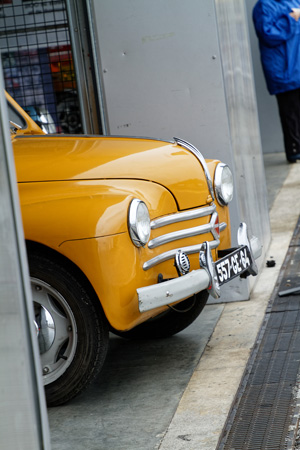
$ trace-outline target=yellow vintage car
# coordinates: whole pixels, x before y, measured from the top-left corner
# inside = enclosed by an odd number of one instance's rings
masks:
[[[253,236],[249,241],[246,224],[242,223],[238,230],[238,248],[231,249],[229,205],[233,195],[233,178],[228,166],[216,160],[205,160],[199,150],[189,143],[176,138],[171,142],[142,138],[65,135],[46,135],[7,93],[7,101],[22,215],[30,272],[36,329],[47,401],[49,405],[59,405],[69,400],[83,390],[99,372],[106,358],[110,331],[126,338],[142,339],[168,337],[183,330],[197,318],[207,301],[209,294],[216,298],[220,296],[221,285],[236,276],[257,275],[256,258],[261,255],[259,240]]]

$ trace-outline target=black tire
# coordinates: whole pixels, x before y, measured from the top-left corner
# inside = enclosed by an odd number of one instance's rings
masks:
[[[98,299],[87,289],[66,269],[60,264],[53,261],[47,257],[36,254],[29,254],[29,263],[32,291],[35,313],[35,324],[37,329],[46,399],[48,406],[56,406],[65,403],[83,391],[93,380],[101,369],[107,355],[109,330],[107,321],[101,308]]]
[[[59,124],[61,127],[63,133],[72,134],[82,134],[82,127],[80,113],[80,109],[78,99],[76,95],[70,93],[69,95],[65,95],[59,102],[57,106],[57,111],[59,120]]]
[[[116,330],[110,330],[115,334],[121,337],[129,339],[155,339],[166,338],[178,333],[186,328],[194,322],[203,309],[207,301],[209,295],[206,290],[187,299],[164,312],[158,316],[145,322],[129,331],[124,332]]]

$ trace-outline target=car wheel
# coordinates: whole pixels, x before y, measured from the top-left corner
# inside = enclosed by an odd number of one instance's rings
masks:
[[[92,296],[74,276],[62,266],[43,256],[32,253],[29,257],[29,262],[36,328],[47,404],[51,406],[59,405],[68,401],[86,388],[99,372],[104,362],[108,347],[108,325],[103,312]]]
[[[158,316],[143,323],[135,328],[126,332],[121,332],[113,329],[112,332],[124,338],[131,339],[156,339],[169,337],[183,330],[195,321],[203,309],[207,301],[209,295],[207,291],[203,291],[169,309]]]
[[[75,95],[74,96],[66,97],[58,103],[57,107],[57,111],[59,119],[59,124],[63,132],[69,134],[78,134],[82,133],[82,127],[80,114],[80,110],[78,100]]]

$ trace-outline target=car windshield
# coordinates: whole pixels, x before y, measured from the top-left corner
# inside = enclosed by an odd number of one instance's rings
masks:
[[[23,129],[27,128],[27,124],[23,117],[15,110],[9,102],[7,103],[9,116],[10,128],[12,130],[19,129]]]

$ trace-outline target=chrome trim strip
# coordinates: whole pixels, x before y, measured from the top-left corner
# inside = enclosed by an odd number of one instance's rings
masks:
[[[209,294],[214,298],[217,299],[220,297],[220,286],[216,273],[215,265],[213,261],[212,256],[210,249],[210,244],[207,240],[203,245],[204,248],[200,253],[199,257],[200,267],[207,271],[208,274],[210,278]]]
[[[215,228],[216,219],[218,218],[218,213],[214,212],[211,217],[209,224],[202,225],[195,227],[177,231],[160,236],[149,241],[148,248],[152,249],[164,244],[177,240],[195,236],[207,233],[212,232],[215,239],[219,238],[218,237]]]
[[[90,133],[74,134],[70,134],[54,133],[50,135],[43,135],[45,134],[37,135],[23,135],[19,136],[20,138],[37,137],[46,137],[44,136],[58,137],[87,138],[100,138],[98,137],[105,139],[127,139],[144,140],[157,142],[161,142],[166,144],[170,144],[174,145],[174,141],[170,141],[156,138],[142,136],[120,135],[112,135],[94,134]]]
[[[213,236],[215,240],[218,240],[220,236],[220,228],[218,215],[216,212],[212,215],[210,223],[212,227],[212,229],[211,231]],[[216,223],[217,221],[218,219],[218,223]]]
[[[200,163],[204,171],[209,191],[213,200],[215,199],[212,181],[206,162],[202,154],[196,147],[184,140],[174,137],[175,142],[180,146],[181,146],[193,153]]]
[[[195,236],[207,233],[213,230],[212,229],[210,222],[209,224],[199,226],[170,233],[155,238],[148,243],[148,248],[152,249],[164,244],[177,240]]]
[[[171,214],[151,221],[151,229],[155,229],[171,224],[175,223],[194,219],[210,215],[216,210],[216,205],[212,204],[211,206],[199,208],[194,210],[187,211],[179,213]]]
[[[219,226],[220,232],[224,231],[227,227],[227,223],[225,222],[221,222]]]
[[[174,258],[178,250],[180,250],[186,254],[190,254],[199,253],[201,249],[202,250],[203,243],[201,243],[196,245],[178,248],[165,252],[147,261],[143,264],[143,270],[148,270],[156,265],[160,264],[161,263]],[[215,241],[210,241],[210,249],[214,249],[218,247],[220,243],[220,240],[213,240]]]

